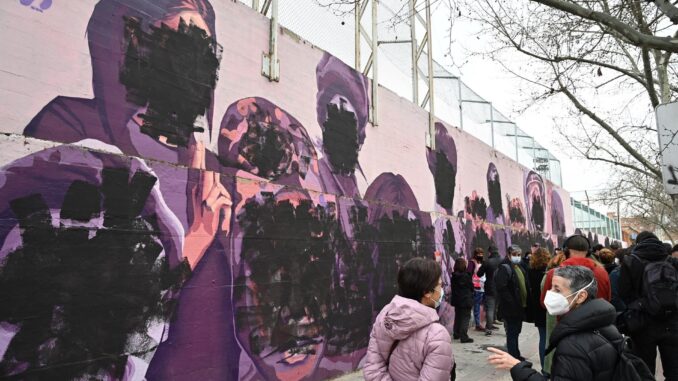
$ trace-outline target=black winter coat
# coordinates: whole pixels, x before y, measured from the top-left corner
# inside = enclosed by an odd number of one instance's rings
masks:
[[[633,248],[632,255],[625,257],[621,264],[619,284],[619,295],[624,302],[628,305],[638,299],[640,291],[642,287],[642,278],[645,264],[640,260],[636,256],[646,261],[652,262],[665,260],[668,254],[662,243],[658,240],[653,238],[649,238],[644,240]]]
[[[593,299],[564,315],[553,331],[547,353],[555,348],[551,373],[552,380],[557,381],[571,380],[576,381],[592,380],[599,381],[613,381],[613,373],[619,358],[616,346],[621,343],[622,337],[614,325],[616,314],[614,307],[608,302],[603,299]],[[512,380],[542,381],[547,379],[532,368],[529,362],[523,361],[511,369]]]
[[[514,266],[507,256],[497,270],[494,277],[497,296],[499,314],[502,318],[517,319],[525,319],[525,309],[522,305],[520,295],[519,281],[515,272],[520,270],[523,274],[526,282],[527,300],[530,301],[530,290],[529,279],[525,271],[521,265]],[[512,270],[508,271],[506,264]]]
[[[472,308],[474,304],[473,298],[474,290],[471,273],[465,272],[453,272],[451,280],[451,293],[449,303],[453,306],[460,308]]]
[[[546,267],[539,269],[534,269],[530,268],[528,271],[528,276],[530,288],[530,296],[527,302],[527,316],[526,321],[533,322],[536,327],[546,327],[546,309],[543,308],[541,304],[541,285],[542,279],[545,275],[546,271]]]
[[[485,296],[496,296],[495,283],[495,279],[494,281],[496,271],[502,261],[501,257],[496,253],[492,253],[489,258],[485,259],[483,263],[479,269],[477,274],[479,277],[486,276],[486,280],[484,286]]]

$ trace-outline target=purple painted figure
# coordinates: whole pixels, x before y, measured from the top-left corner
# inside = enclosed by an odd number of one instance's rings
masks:
[[[316,109],[318,123],[321,127],[323,134],[322,147],[323,157],[320,161],[319,166],[324,192],[349,197],[360,196],[356,181],[355,170],[359,168],[358,154],[365,139],[369,106],[368,87],[368,82],[365,77],[332,55],[325,52],[316,69],[316,75],[318,88]]]

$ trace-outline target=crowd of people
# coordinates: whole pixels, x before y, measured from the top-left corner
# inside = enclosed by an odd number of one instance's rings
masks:
[[[489,348],[488,363],[496,368],[508,370],[513,380],[655,380],[657,351],[661,359],[665,381],[678,381],[678,247],[663,243],[651,232],[641,232],[632,247],[594,245],[583,235],[570,236],[553,253],[535,243],[526,254],[517,244],[508,248],[506,257],[502,259],[495,247],[488,247],[487,256],[482,248],[475,249],[470,260],[459,258],[455,261],[449,296],[444,295],[440,266],[432,259],[414,258],[401,267],[398,277],[398,294],[379,314],[373,326],[364,371],[365,380],[446,380],[455,378],[453,343],[456,339],[462,344],[474,342],[467,334],[472,320],[475,329],[491,336],[501,323],[506,333],[506,350]],[[539,333],[539,371],[521,355],[519,340],[524,322],[534,324]],[[452,335],[440,324],[437,310],[444,299],[456,309]]]

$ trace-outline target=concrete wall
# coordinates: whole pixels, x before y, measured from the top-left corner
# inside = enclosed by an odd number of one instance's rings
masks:
[[[435,258],[442,264],[447,284],[455,257],[468,256],[474,247],[497,246],[503,255],[511,242],[527,249],[533,241],[553,248],[572,229],[569,194],[451,125],[436,123],[436,153],[426,149],[427,113],[384,88],[379,88],[379,127],[368,123],[370,81],[343,63],[283,30],[279,30],[281,80],[274,84],[261,75],[261,58],[268,45],[268,19],[233,1],[173,0],[29,1],[2,1],[0,19],[4,30],[0,45],[0,239],[0,375],[46,379],[203,380],[214,379],[273,380],[326,379],[358,368],[365,354],[372,320],[394,294],[397,265],[416,255]],[[444,303],[440,311],[444,324],[452,324],[452,308]]]

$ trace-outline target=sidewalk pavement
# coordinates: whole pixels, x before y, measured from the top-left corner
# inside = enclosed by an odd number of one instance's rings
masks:
[[[497,325],[500,329],[493,332],[493,336],[485,336],[484,332],[473,331],[472,324],[468,335],[474,339],[474,343],[461,344],[458,340],[453,340],[453,351],[457,365],[456,372],[458,381],[511,381],[509,371],[495,369],[487,363],[488,352],[485,348],[492,346],[505,350],[506,337],[503,325]],[[528,361],[532,362],[535,369],[540,371],[538,347],[539,337],[538,331],[532,323],[523,323],[519,346],[522,354]],[[362,372],[358,371],[333,380],[335,381],[363,381]]]
[[[484,332],[478,332],[470,328],[468,335],[474,339],[474,343],[461,344],[458,340],[453,340],[453,351],[457,365],[457,380],[464,381],[512,381],[509,371],[495,369],[486,362],[489,354],[486,350],[489,345],[505,351],[506,337],[503,325],[497,325],[500,329],[493,332],[492,336],[485,336]],[[540,371],[539,355],[538,350],[539,336],[538,331],[532,323],[523,323],[519,346],[523,356],[533,364],[533,368]],[[362,371],[357,371],[332,380],[334,381],[363,381]],[[657,364],[656,381],[664,381],[661,363],[658,355]]]

